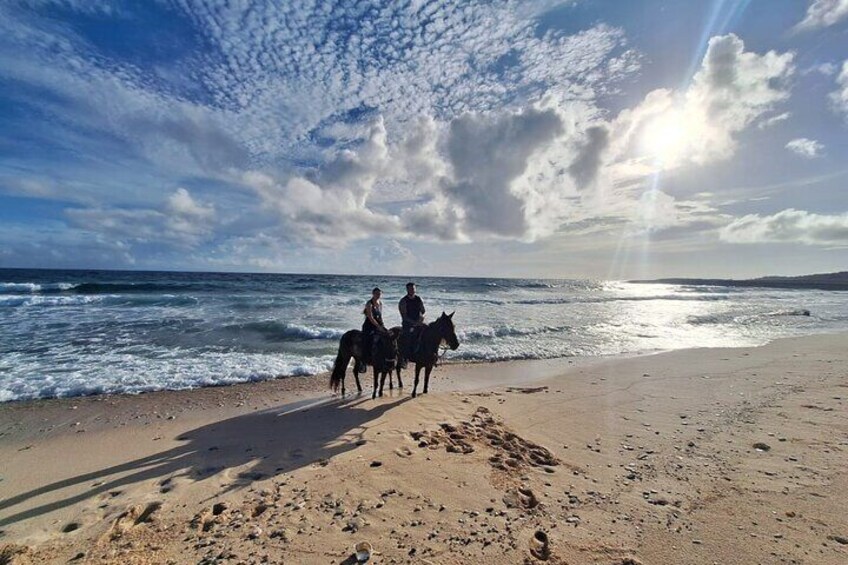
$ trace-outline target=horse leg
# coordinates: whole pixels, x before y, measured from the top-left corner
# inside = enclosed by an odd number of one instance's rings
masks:
[[[362,387],[360,382],[359,375],[355,368],[354,369],[354,375],[358,393],[362,393]]]
[[[399,389],[403,389],[403,383],[401,379],[401,370],[402,370],[400,366],[399,365],[396,369],[396,373],[398,381],[398,385]]]
[[[381,375],[379,391],[379,396],[382,397],[383,395],[383,391],[387,375],[390,375],[391,371],[383,371]],[[390,382],[390,389],[391,387],[391,380]]]
[[[417,363],[416,362],[415,369],[414,385],[413,388],[412,397],[415,398],[417,394],[417,388],[419,381],[419,375],[422,367],[423,366]]]
[[[377,394],[378,390],[378,370],[375,365],[373,368],[373,382],[372,399],[376,399]]]
[[[433,368],[433,365],[428,364],[425,369],[425,375],[423,392],[424,394],[428,393],[428,388],[430,375]]]

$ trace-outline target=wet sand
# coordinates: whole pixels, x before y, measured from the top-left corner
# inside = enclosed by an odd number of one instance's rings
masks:
[[[567,360],[438,367],[429,394],[411,400],[412,375],[404,373],[405,388],[371,401],[371,378],[363,378],[364,394],[337,398],[326,391],[326,375],[199,390],[5,404],[0,415],[0,562],[28,563],[352,563],[353,544],[364,539],[374,544],[376,563],[764,564],[778,563],[843,564],[848,557],[848,334],[780,340],[760,348],[691,350],[621,359]]]

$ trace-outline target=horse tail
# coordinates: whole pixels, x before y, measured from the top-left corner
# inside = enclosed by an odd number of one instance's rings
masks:
[[[331,389],[335,392],[339,389],[352,356],[352,336],[355,329],[344,333],[340,341],[339,350],[335,361],[331,375],[330,384]]]

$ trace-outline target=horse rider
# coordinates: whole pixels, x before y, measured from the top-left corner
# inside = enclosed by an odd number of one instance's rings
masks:
[[[406,285],[407,294],[401,298],[398,306],[402,321],[402,325],[404,350],[402,353],[404,360],[404,364],[414,353],[420,331],[424,324],[424,320],[425,308],[421,297],[416,294],[416,286],[414,282],[408,282]]]
[[[367,301],[363,312],[365,317],[362,327],[362,344],[366,361],[370,363],[377,339],[380,334],[387,332],[382,319],[382,304],[381,300],[382,292],[379,287],[375,287],[372,291],[372,297]]]

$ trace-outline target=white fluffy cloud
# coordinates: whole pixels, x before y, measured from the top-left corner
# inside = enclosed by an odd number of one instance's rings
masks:
[[[754,214],[744,216],[735,220],[720,230],[720,239],[733,243],[763,243],[772,242],[801,243],[811,245],[848,245],[848,213],[837,215],[825,215],[792,209],[788,209],[769,216]]]
[[[624,110],[613,123],[613,135],[618,153],[636,155],[637,160],[628,164],[645,163],[654,168],[673,168],[687,163],[702,164],[731,157],[737,145],[736,135],[788,97],[787,79],[794,73],[793,54],[770,51],[762,55],[745,50],[744,41],[732,34],[711,38],[703,62],[688,88],[681,92],[660,89],[649,93],[641,104],[631,110]]]
[[[830,95],[831,100],[836,110],[844,115],[848,120],[848,60],[843,62],[841,71],[836,80],[837,84],[839,88]]]
[[[824,145],[817,141],[806,138],[798,138],[790,141],[786,144],[785,148],[799,156],[808,159],[812,159],[821,156],[824,149]]]
[[[794,31],[806,31],[831,26],[835,24],[848,16],[848,0],[812,0],[808,8],[805,18],[794,27]]]
[[[393,234],[398,230],[398,224],[396,216],[377,213],[367,206],[369,196],[378,178],[388,167],[388,152],[385,126],[381,118],[371,124],[368,136],[356,150],[343,149],[307,175],[280,180],[269,174],[253,171],[245,173],[242,180],[260,197],[263,207],[278,217],[282,236],[305,243],[328,247],[339,246],[354,240],[381,233]]]
[[[518,238],[524,237],[530,229],[529,207],[534,199],[545,198],[536,184],[519,180],[527,170],[529,159],[543,147],[553,142],[565,130],[562,120],[553,109],[541,110],[531,108],[525,111],[494,116],[465,115],[451,122],[446,144],[447,157],[452,169],[452,177],[445,182],[444,192],[447,197],[460,205],[464,211],[466,229],[473,234],[488,234]]]

